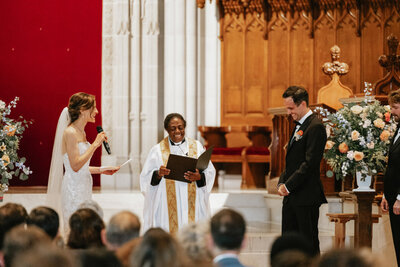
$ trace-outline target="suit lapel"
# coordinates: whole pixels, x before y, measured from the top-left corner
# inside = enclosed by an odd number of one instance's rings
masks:
[[[396,141],[395,143],[394,140],[394,139],[397,135],[399,130],[399,126],[398,126],[394,135],[393,139],[391,141],[390,148],[389,146],[389,151],[391,151],[395,150],[400,143],[400,136]]]
[[[298,131],[303,131],[303,135],[305,131],[308,127],[315,115],[313,114],[310,115],[310,116],[306,118],[306,119],[301,125]],[[290,145],[290,140],[292,139],[289,139],[289,145],[287,153],[288,153],[293,146],[296,142],[296,140],[294,140]],[[292,138],[293,138],[294,132],[293,133],[291,137]]]

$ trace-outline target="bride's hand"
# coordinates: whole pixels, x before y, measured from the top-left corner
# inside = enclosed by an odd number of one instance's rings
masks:
[[[96,137],[95,142],[94,140],[93,145],[97,148],[102,145],[102,142],[107,140],[107,138],[105,134],[105,132],[100,132],[102,133],[98,133],[98,135]]]
[[[101,174],[110,175],[112,175],[117,172],[120,168],[120,166],[116,166],[112,169],[108,169],[101,172]]]

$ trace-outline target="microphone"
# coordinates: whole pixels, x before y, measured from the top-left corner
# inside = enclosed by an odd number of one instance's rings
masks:
[[[103,143],[104,147],[108,154],[111,154],[111,150],[109,145],[107,141],[103,141]],[[103,132],[103,128],[101,126],[97,126],[96,128],[98,133],[99,133]]]

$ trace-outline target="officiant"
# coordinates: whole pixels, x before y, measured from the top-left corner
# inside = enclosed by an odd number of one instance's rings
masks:
[[[195,172],[187,171],[184,176],[187,182],[178,181],[164,178],[171,172],[166,168],[169,155],[172,154],[197,158],[206,150],[199,141],[185,137],[186,122],[182,115],[175,113],[168,114],[164,121],[164,128],[168,134],[161,142],[152,147],[144,165],[140,177],[140,188],[145,198],[143,220],[143,230],[146,231],[150,228],[155,227],[160,227],[171,233],[175,233],[183,225],[210,217],[210,213],[209,196],[213,186],[216,172],[214,167],[210,161],[208,167],[201,173],[197,168]]]

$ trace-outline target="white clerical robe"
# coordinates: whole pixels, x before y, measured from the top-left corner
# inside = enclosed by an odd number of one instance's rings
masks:
[[[154,171],[158,171],[161,165],[167,166],[163,163],[162,148],[162,142],[152,147],[146,160],[140,176],[140,188],[145,198],[143,220],[144,218],[143,229],[144,232],[153,227],[160,227],[169,233],[169,221],[166,179],[162,178],[159,184],[155,186],[151,185],[152,176]],[[208,167],[203,172],[205,175],[206,185],[199,188],[195,182],[195,221],[210,218],[210,213],[209,196],[213,186],[216,172],[210,160]],[[178,224],[178,229],[189,222],[188,187],[189,184],[185,182],[175,181],[176,209]],[[180,155],[190,155],[189,150],[189,145],[190,141],[196,145],[197,153],[196,158],[205,151],[204,147],[199,141],[187,139],[180,145],[171,145],[169,138],[167,138],[170,153]]]

